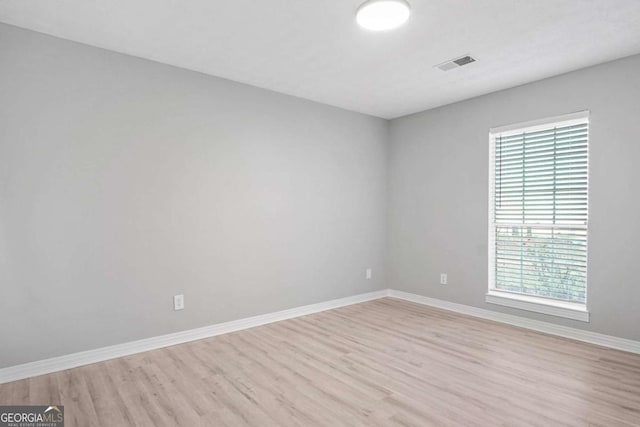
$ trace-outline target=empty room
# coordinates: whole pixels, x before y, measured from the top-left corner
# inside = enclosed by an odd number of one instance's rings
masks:
[[[0,427],[223,426],[640,426],[640,0],[102,0],[0,0]]]

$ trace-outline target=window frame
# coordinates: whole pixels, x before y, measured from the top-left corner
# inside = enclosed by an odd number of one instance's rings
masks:
[[[589,158],[590,136],[590,112],[586,110],[573,113],[536,120],[512,124],[489,129],[489,174],[488,261],[488,290],[485,296],[485,301],[490,304],[498,305],[586,322],[589,322],[588,299],[588,271],[589,267],[588,254],[589,227],[588,220],[585,228],[586,234],[586,253],[587,257],[585,287],[585,303],[559,300],[538,296],[514,293],[496,289],[495,265],[496,261],[495,254],[495,218],[494,203],[496,195],[495,190],[495,150],[496,136],[512,133],[529,132],[580,123],[588,123],[589,131],[587,139],[587,219],[589,211],[589,177],[590,173]]]

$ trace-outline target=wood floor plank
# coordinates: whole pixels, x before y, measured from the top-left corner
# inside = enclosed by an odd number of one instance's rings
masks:
[[[65,405],[65,424],[72,426],[81,426],[96,427],[100,426],[100,421],[93,402],[87,388],[85,380],[88,371],[85,367],[81,367],[50,374],[56,376],[60,398],[60,404]],[[41,377],[37,377],[34,379],[40,379],[50,375],[46,375]],[[22,403],[22,400],[17,400],[18,405]],[[16,404],[16,400],[7,403]]]
[[[65,404],[66,426],[81,426],[323,426],[640,426],[640,356],[390,298],[384,298],[211,338],[15,382],[0,385],[0,404]]]

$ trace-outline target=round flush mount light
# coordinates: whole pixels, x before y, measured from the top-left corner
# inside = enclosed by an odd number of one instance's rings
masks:
[[[356,15],[356,19],[359,25],[366,29],[374,31],[381,31],[388,30],[399,27],[406,22],[410,14],[410,4],[405,0],[366,0],[358,9]]]

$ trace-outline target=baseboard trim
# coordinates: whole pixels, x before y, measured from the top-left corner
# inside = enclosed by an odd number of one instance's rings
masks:
[[[476,317],[508,324],[524,328],[619,350],[640,354],[640,342],[588,331],[488,310],[391,289],[377,291],[294,308],[184,331],[86,351],[23,364],[0,369],[0,384],[73,368],[125,356],[229,333],[284,320],[386,297],[392,297]]]
[[[508,324],[532,330],[614,349],[640,354],[640,342],[628,339],[583,330],[551,323],[512,315],[460,304],[396,290],[389,290],[388,296],[459,313],[485,319]]]
[[[130,342],[27,363],[0,369],[0,384],[55,372],[143,352],[242,330],[271,323],[350,305],[381,298],[388,296],[388,290],[384,290],[367,293],[294,308],[208,326]]]

